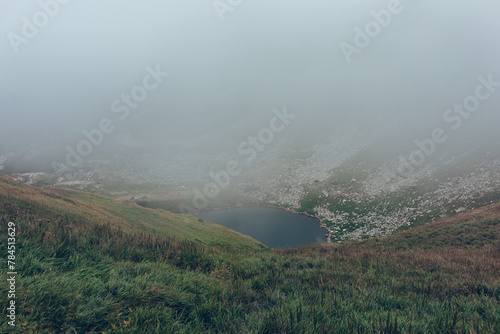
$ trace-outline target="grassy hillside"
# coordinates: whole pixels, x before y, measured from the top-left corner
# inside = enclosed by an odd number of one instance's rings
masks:
[[[208,245],[258,249],[265,248],[262,244],[247,236],[240,234],[222,226],[207,222],[202,222],[191,216],[178,215],[162,210],[149,209],[139,206],[132,202],[123,202],[99,195],[77,191],[54,188],[46,189],[34,188],[15,181],[5,176],[0,175],[0,213],[7,211],[5,206],[10,203],[14,204],[24,212],[30,212],[38,219],[48,219],[54,221],[61,217],[65,217],[72,224],[109,224],[115,227],[120,227],[125,232],[142,232],[157,236],[162,236],[181,240],[194,241]]]
[[[7,242],[6,225],[9,220],[17,225],[17,327],[13,330],[4,321],[0,322],[0,333],[391,333],[500,333],[500,203],[403,232],[387,238],[330,245],[317,245],[288,250],[260,249],[252,243],[241,249],[170,238],[167,227],[161,229],[142,216],[121,211],[121,203],[82,193],[40,191],[2,179],[0,246],[3,251]],[[7,290],[6,284],[0,284],[0,304],[5,315]],[[115,218],[92,221],[87,212],[102,212]],[[38,201],[32,194],[54,195],[53,203]],[[153,216],[165,214],[154,210],[137,211],[127,209]],[[16,199],[13,192],[22,192],[22,199]],[[38,222],[49,216],[52,222]],[[118,229],[122,220],[130,223]],[[149,224],[142,226],[142,218]]]

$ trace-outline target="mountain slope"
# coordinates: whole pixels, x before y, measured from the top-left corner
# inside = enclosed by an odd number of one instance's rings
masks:
[[[86,193],[35,189],[2,177],[0,205],[0,249],[7,245],[7,222],[12,221],[16,224],[16,295],[17,328],[11,328],[5,321],[0,324],[0,332],[9,333],[308,333],[499,333],[500,326],[500,204],[495,204],[382,238],[328,245],[324,244],[285,250],[260,249],[255,244],[237,235],[229,244],[240,243],[250,250],[240,251],[226,247],[215,247],[158,236],[179,217],[161,211],[149,210]],[[217,236],[201,235],[197,221],[192,221],[193,230],[181,225],[176,232],[217,245],[224,233],[215,228]],[[0,284],[0,304],[6,313],[8,288],[6,284]],[[128,232],[116,227],[124,225]]]
[[[494,203],[480,208],[459,214],[455,216],[443,218],[431,223],[411,228],[400,232],[386,238],[376,238],[348,244],[358,249],[380,249],[391,250],[399,249],[403,250],[422,249],[431,249],[435,251],[437,249],[467,249],[471,248],[478,249],[483,247],[500,246],[500,203]]]
[[[8,211],[9,207],[16,206],[22,213],[29,213],[38,219],[55,221],[59,218],[65,216],[73,224],[107,224],[122,229],[126,232],[142,232],[150,235],[197,242],[213,246],[221,246],[234,247],[242,249],[260,249],[266,247],[250,237],[240,234],[222,226],[207,222],[202,222],[191,216],[179,215],[158,209],[154,210],[145,208],[132,203],[122,202],[99,195],[70,190],[52,188],[38,189],[13,180],[6,176],[0,175],[0,213]]]

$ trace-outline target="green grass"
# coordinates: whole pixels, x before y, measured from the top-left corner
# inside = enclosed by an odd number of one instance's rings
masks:
[[[0,333],[339,333],[500,333],[500,246],[498,237],[500,229],[500,204],[470,213],[402,232],[392,237],[330,245],[315,245],[287,250],[274,250],[257,247],[234,248],[231,243],[211,244],[186,240],[155,232],[163,230],[146,216],[150,226],[144,229],[121,228],[114,223],[90,221],[79,213],[68,210],[73,206],[63,206],[68,212],[54,213],[54,206],[33,201],[26,207],[26,192],[22,200],[10,190],[10,197],[0,198],[0,248],[6,255],[7,221],[16,222],[17,326],[13,331],[4,320],[0,324]],[[73,192],[55,194],[66,200],[103,206],[113,216],[123,207],[101,196],[97,201],[92,195]],[[7,287],[4,283],[0,285],[0,304],[5,315]],[[123,212],[121,218],[134,217],[134,209],[129,212]],[[51,218],[50,222],[39,223],[39,218]]]
[[[225,227],[208,222],[201,222],[192,216],[173,214],[164,210],[144,208],[134,203],[129,203],[115,200],[105,196],[78,191],[57,189],[43,189],[33,188],[14,181],[4,176],[0,176],[0,203],[13,203],[23,212],[32,212],[39,213],[45,219],[55,220],[62,216],[66,216],[69,220],[83,224],[97,223],[102,224],[110,224],[121,228],[126,232],[141,232],[162,236],[190,241],[195,241],[210,245],[227,247],[261,249],[266,247],[252,238],[233,231]],[[0,206],[0,214],[7,211]]]

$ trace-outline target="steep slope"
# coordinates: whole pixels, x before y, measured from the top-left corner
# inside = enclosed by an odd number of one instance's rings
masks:
[[[198,242],[189,242],[154,236],[157,225],[141,228],[128,219],[141,218],[140,213],[153,218],[157,211],[136,211],[135,207],[94,195],[76,192],[58,192],[34,189],[3,178],[0,212],[0,250],[7,244],[7,221],[16,223],[16,296],[17,328],[11,328],[5,321],[0,324],[1,333],[170,333],[492,333],[500,333],[500,203],[428,224],[384,238],[328,245],[324,244],[279,251],[270,249],[237,251],[233,248],[204,246]],[[0,284],[0,305],[7,305],[8,284]],[[132,234],[115,228],[128,221],[127,231],[146,231]],[[105,215],[101,223],[91,222],[88,217]],[[38,217],[56,220],[48,222]],[[115,220],[106,225],[107,218]]]
[[[0,175],[0,214],[9,211],[14,207],[21,213],[26,213],[41,220],[39,224],[44,224],[47,219],[53,222],[64,216],[70,224],[109,224],[126,232],[142,232],[154,236],[198,242],[206,245],[254,249],[260,249],[265,247],[254,239],[213,223],[199,221],[192,216],[178,215],[159,209],[149,209],[139,206],[134,203],[122,202],[99,195],[70,190],[66,190],[55,188],[34,188],[13,180],[6,176]]]
[[[236,252],[229,249],[202,246],[198,243],[174,241],[145,234],[133,235],[119,231],[109,225],[96,224],[70,229],[64,224],[72,221],[58,220],[54,226],[44,223],[40,225],[37,218],[12,204],[3,206],[0,222],[5,231],[0,235],[1,248],[7,243],[6,222],[12,220],[17,224],[16,265],[16,291],[17,328],[12,328],[5,322],[0,323],[0,333],[89,333],[93,332],[112,333],[425,333],[498,333],[500,329],[500,254],[499,233],[500,219],[497,205],[424,226],[385,238],[329,245],[318,245],[278,251],[272,250]],[[0,305],[6,305],[7,287],[4,283],[0,287]],[[486,239],[478,238],[483,232],[490,236]]]
[[[313,214],[322,219],[332,231],[332,241],[356,240],[390,235],[402,230],[499,201],[500,195],[500,142],[497,134],[478,138],[466,133],[456,133],[446,142],[436,146],[429,155],[423,153],[414,141],[423,141],[433,128],[426,132],[361,131],[359,127],[346,128],[340,132],[305,140],[301,137],[285,139],[267,147],[248,166],[242,158],[242,172],[236,177],[232,177],[229,186],[221,187],[219,195],[206,201],[210,207],[215,208],[242,205],[273,205]],[[135,150],[121,150],[116,155],[88,160],[78,169],[61,175],[36,173],[18,174],[17,179],[29,182],[96,192],[119,199],[145,198],[175,212],[184,204],[196,209],[196,196],[214,179],[210,176],[223,171],[228,161],[241,161],[237,143],[213,139],[211,143],[188,149],[176,143],[171,148],[146,150],[147,145]],[[229,148],[223,153],[210,153],[208,147],[222,147]],[[420,151],[426,161],[409,163]]]

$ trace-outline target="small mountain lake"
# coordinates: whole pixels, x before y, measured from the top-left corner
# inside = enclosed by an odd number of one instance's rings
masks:
[[[196,217],[208,221],[225,226],[233,230],[251,237],[272,248],[287,248],[316,243],[322,243],[326,242],[326,230],[320,227],[318,221],[314,218],[285,211],[279,209],[263,207],[243,207],[237,208],[200,212],[195,214]]]

